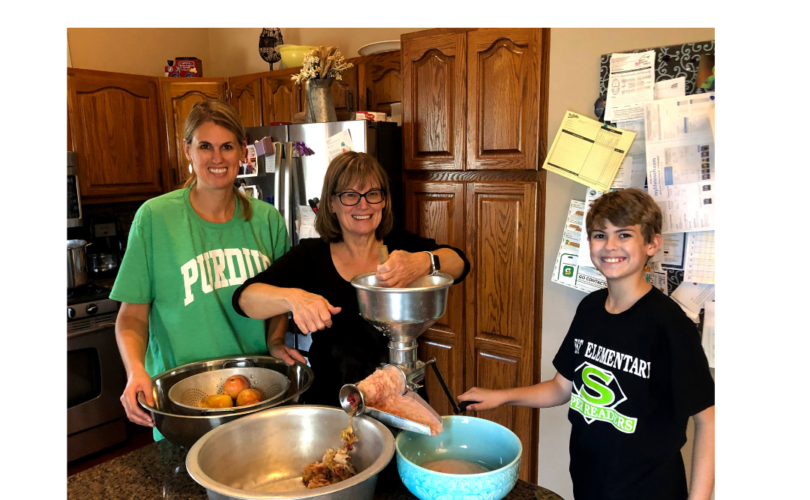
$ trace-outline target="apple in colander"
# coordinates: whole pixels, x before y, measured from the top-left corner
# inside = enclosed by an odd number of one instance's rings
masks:
[[[203,402],[202,405],[203,408],[228,408],[233,407],[233,401],[229,395],[223,394],[214,394],[206,397]]]
[[[237,398],[240,392],[250,387],[250,384],[247,378],[241,375],[233,375],[226,380],[222,387],[222,393],[229,395],[233,400]]]
[[[260,402],[262,399],[261,393],[255,389],[247,388],[249,389],[245,389],[238,394],[236,401],[236,407],[243,406],[254,404]]]

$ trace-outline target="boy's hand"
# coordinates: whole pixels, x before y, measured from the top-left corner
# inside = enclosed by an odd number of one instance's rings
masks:
[[[505,403],[507,399],[506,396],[506,391],[500,390],[492,390],[475,387],[470,390],[458,396],[459,402],[464,401],[475,401],[478,403],[467,406],[467,410],[480,411],[487,410],[495,408]]]

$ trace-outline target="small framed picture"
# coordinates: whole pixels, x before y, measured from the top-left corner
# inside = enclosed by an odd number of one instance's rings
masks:
[[[258,170],[257,169],[257,159],[255,147],[254,145],[248,145],[246,148],[246,157],[245,161],[240,162],[240,175],[256,175]]]
[[[247,186],[249,185],[244,185],[243,188],[246,195],[247,196],[252,197],[258,199],[259,195],[257,187],[253,185]]]
[[[704,205],[708,205],[712,204],[712,199],[710,198],[708,198],[703,200]]]
[[[711,189],[711,185],[704,185],[703,187],[702,185],[702,190],[705,191],[710,191]]]
[[[708,151],[704,151],[702,152],[701,153],[701,157],[708,157],[710,156],[710,152]]]
[[[709,151],[709,146],[707,145],[704,145],[700,146],[700,151]]]
[[[710,175],[709,173],[706,173],[702,174],[702,180],[710,180]]]

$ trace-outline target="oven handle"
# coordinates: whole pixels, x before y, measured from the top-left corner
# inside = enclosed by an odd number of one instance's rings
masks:
[[[115,322],[104,322],[106,323],[101,323],[95,326],[90,330],[81,331],[79,332],[70,333],[66,336],[69,339],[88,334],[97,332],[97,331],[109,328],[115,328]]]

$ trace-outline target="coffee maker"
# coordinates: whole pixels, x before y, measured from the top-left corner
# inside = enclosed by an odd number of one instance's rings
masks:
[[[88,247],[87,255],[88,261],[88,270],[91,278],[98,279],[114,278],[117,274],[124,245],[120,237],[122,233],[119,222],[114,218],[100,218],[90,221],[90,240],[92,245]]]

